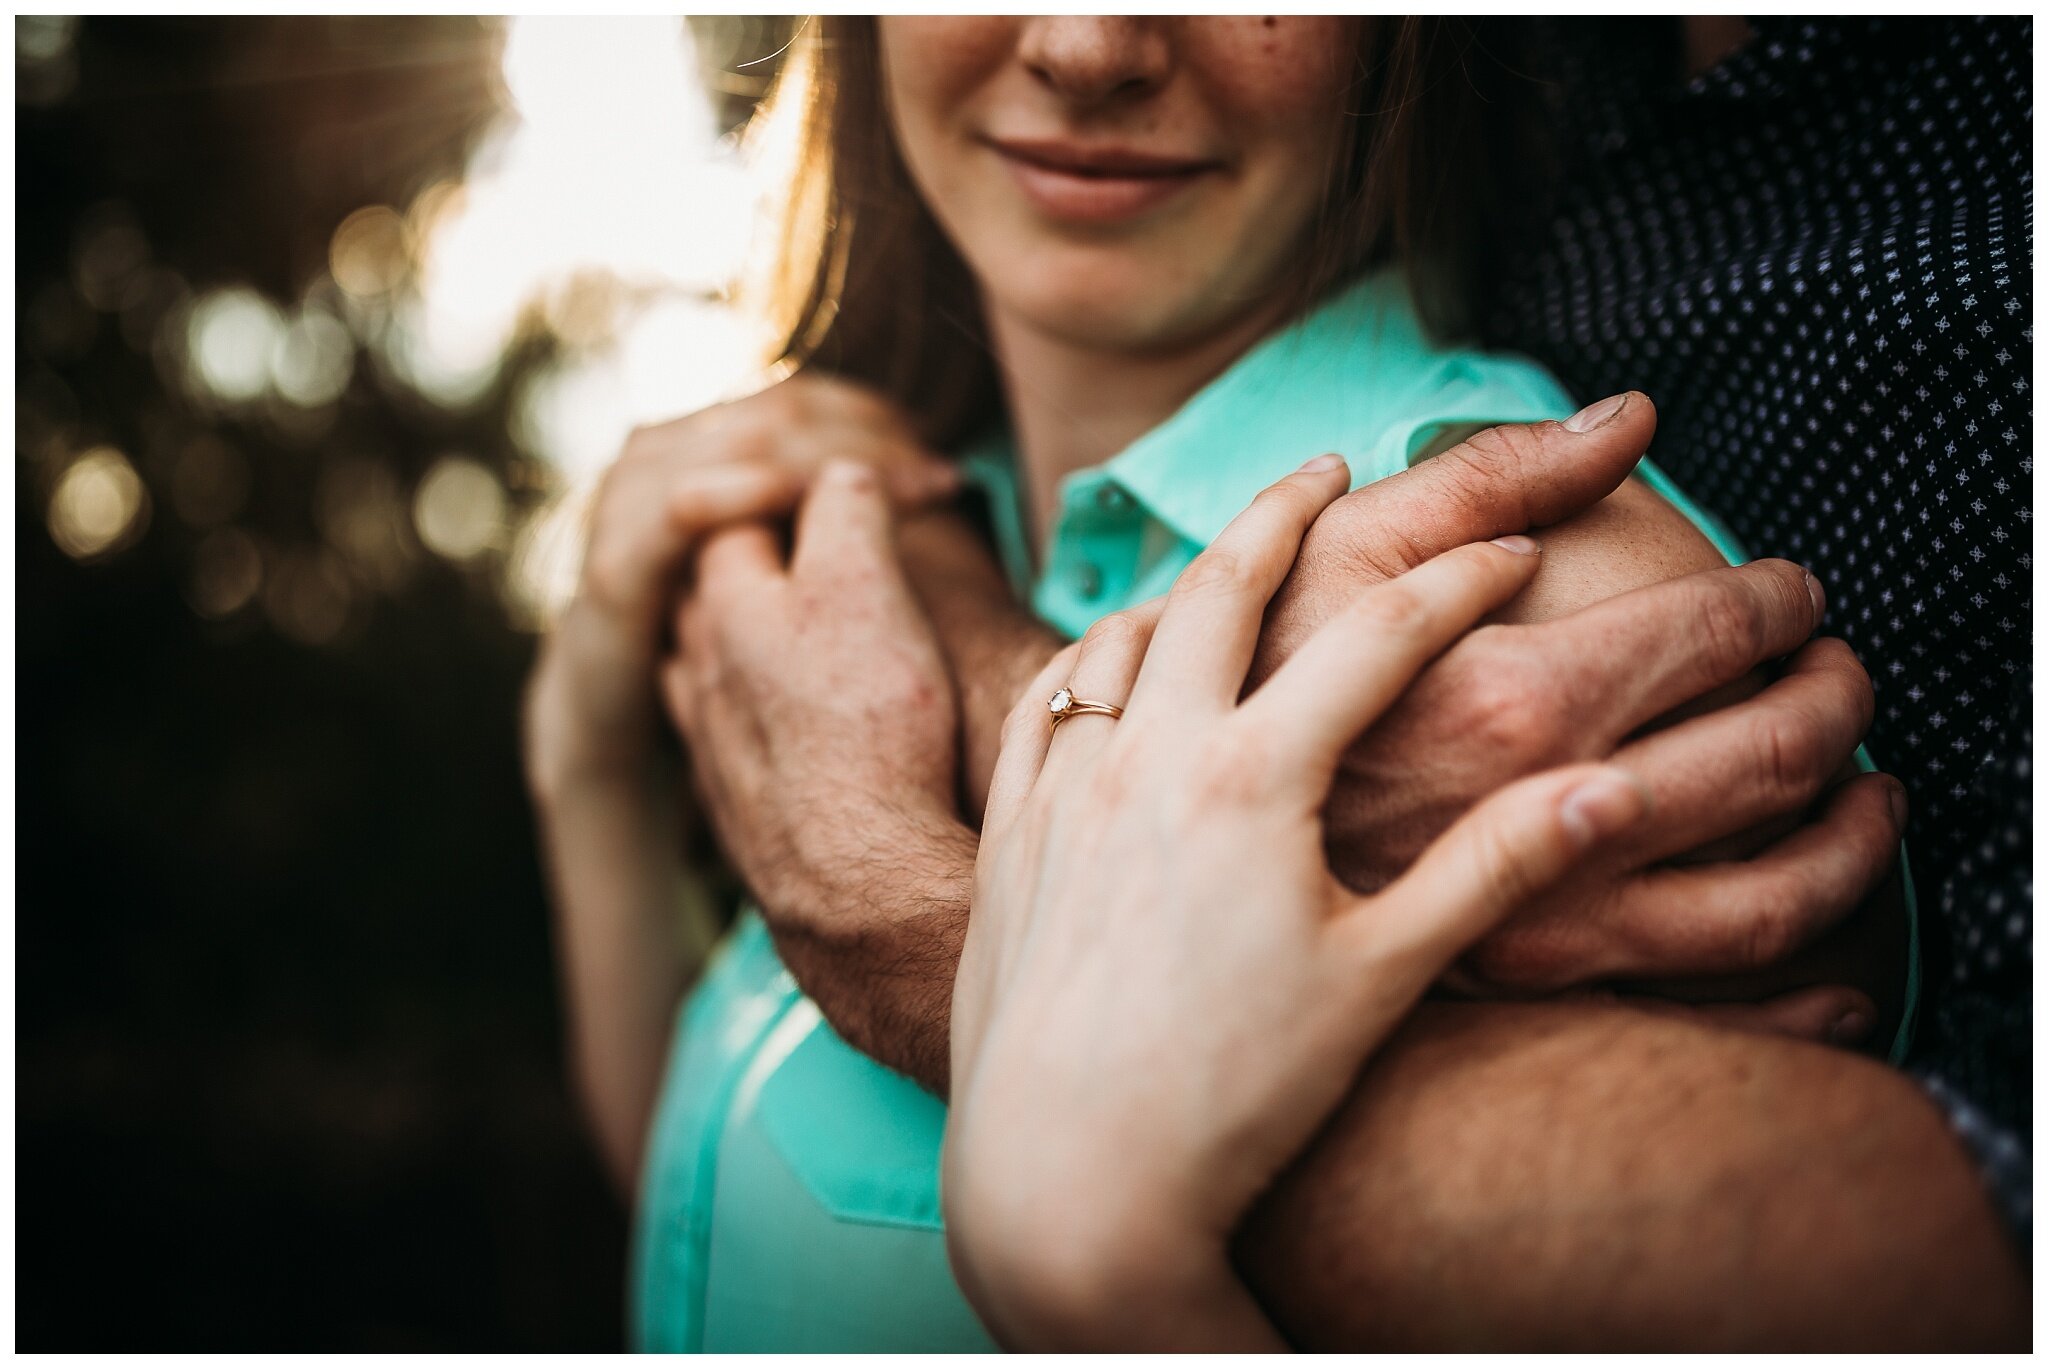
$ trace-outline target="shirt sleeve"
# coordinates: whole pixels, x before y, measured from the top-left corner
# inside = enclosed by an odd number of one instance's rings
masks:
[[[1971,809],[1987,816],[1980,840],[1947,869],[1933,892],[1940,915],[1933,922],[1948,936],[1946,980],[1933,995],[1933,1009],[1907,1064],[1978,1161],[1986,1187],[2024,1255],[2031,1253],[2032,907],[2031,838],[2032,689],[2030,672],[2022,672],[2008,693],[2000,733],[1986,746],[1971,789]]]

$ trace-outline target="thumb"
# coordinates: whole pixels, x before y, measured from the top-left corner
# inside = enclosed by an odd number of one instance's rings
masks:
[[[1345,585],[1360,577],[1373,581],[1393,578],[1457,547],[1556,524],[1590,507],[1618,488],[1644,456],[1656,428],[1656,408],[1645,394],[1632,391],[1595,402],[1565,420],[1491,427],[1412,467],[1352,491],[1323,511],[1305,541],[1299,563],[1272,603],[1250,682],[1256,687],[1321,624],[1341,598],[1329,592],[1330,577],[1314,567],[1333,566]]]
[[[1394,554],[1390,561],[1372,560],[1394,574],[1458,546],[1553,524],[1582,511],[1614,491],[1645,454],[1656,429],[1656,406],[1641,392],[1628,392],[1595,402],[1565,420],[1489,428],[1416,465],[1351,493],[1331,510],[1357,510],[1341,516],[1358,524],[1353,538],[1384,541]]]
[[[1478,805],[1429,846],[1403,876],[1378,894],[1355,900],[1341,916],[1344,934],[1367,963],[1375,994],[1395,994],[1404,1003],[1421,994],[1467,948],[1641,819],[1648,809],[1648,791],[1637,777],[1611,765],[1580,765],[1541,774],[1505,787]]]
[[[798,512],[791,563],[792,575],[799,578],[840,576],[858,568],[882,569],[896,575],[891,508],[874,469],[862,463],[835,460],[824,465],[813,482]]]
[[[1553,524],[1582,511],[1614,491],[1646,453],[1656,428],[1656,408],[1646,395],[1633,391],[1596,401],[1565,420],[1489,428],[1385,481],[1399,509],[1378,516],[1400,518],[1403,532],[1425,543],[1424,556],[1433,556],[1454,546]]]

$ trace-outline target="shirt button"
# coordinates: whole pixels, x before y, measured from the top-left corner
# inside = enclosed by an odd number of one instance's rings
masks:
[[[1082,563],[1075,568],[1073,575],[1074,590],[1084,599],[1094,599],[1102,592],[1102,574],[1097,566],[1087,563]]]

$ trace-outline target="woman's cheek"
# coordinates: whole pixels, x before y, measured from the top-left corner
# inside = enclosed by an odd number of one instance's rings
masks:
[[[1213,106],[1242,127],[1256,127],[1276,136],[1323,145],[1335,142],[1341,98],[1350,79],[1351,59],[1357,48],[1360,19],[1333,16],[1281,17],[1191,18],[1183,35],[1188,68],[1199,73]]]
[[[901,16],[878,18],[878,35],[888,101],[899,122],[910,117],[929,127],[960,118],[972,93],[1001,68],[1015,45],[1016,20],[997,17],[939,17]]]

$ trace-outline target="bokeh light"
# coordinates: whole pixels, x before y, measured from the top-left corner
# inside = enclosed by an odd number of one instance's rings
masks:
[[[276,307],[256,291],[245,287],[233,287],[208,293],[193,307],[186,327],[192,381],[197,392],[232,404],[254,401],[269,388],[271,355],[280,342],[285,323]]]
[[[284,329],[275,341],[269,365],[272,382],[278,394],[294,404],[311,408],[334,402],[346,389],[353,370],[355,345],[353,335],[342,321],[317,308],[306,308]]]
[[[378,205],[356,210],[336,228],[330,244],[329,259],[331,275],[342,289],[357,297],[372,298],[386,294],[403,280],[407,267],[406,224],[390,206]]]
[[[15,51],[16,101],[33,106],[55,105],[69,96],[78,81],[75,48],[78,20],[75,16],[53,15],[16,15],[15,20]]]
[[[413,507],[413,522],[422,544],[454,562],[470,560],[497,544],[505,527],[506,499],[503,487],[488,468],[464,456],[447,456],[436,462],[416,490]]]
[[[731,299],[760,220],[762,175],[723,124],[688,22],[674,15],[621,18],[519,17],[499,22],[497,109],[455,174],[439,171],[413,190],[359,205],[335,222],[311,279],[284,297],[232,280],[192,280],[161,262],[128,206],[104,201],[77,220],[67,276],[23,299],[21,336],[30,353],[55,368],[81,357],[111,330],[216,423],[254,425],[253,441],[228,431],[171,440],[143,471],[194,533],[189,600],[206,617],[230,616],[260,598],[268,618],[301,642],[332,641],[367,591],[395,591],[425,549],[452,563],[487,562],[504,608],[531,626],[535,605],[561,601],[563,555],[544,567],[526,551],[575,539],[541,532],[610,461],[631,429],[732,397],[759,385],[771,339]],[[493,460],[444,456],[416,481],[398,464],[322,456],[315,497],[320,563],[218,535],[243,516],[258,480],[250,458],[277,446],[311,452],[341,433],[335,416],[359,378],[385,395],[454,417],[502,404],[507,445]],[[147,497],[127,464],[81,468],[60,538],[73,555],[104,555],[133,541],[131,523],[147,517]],[[69,59],[76,26],[68,21],[17,20],[17,67]],[[68,461],[76,433],[30,396],[17,423],[21,447]],[[760,20],[706,28],[722,62],[767,36]],[[492,468],[521,462],[532,469],[511,482]],[[765,88],[765,73],[725,78]]]
[[[137,472],[122,453],[111,447],[97,447],[82,454],[65,470],[50,500],[49,525],[56,544],[76,560],[92,560],[130,544],[147,527],[148,495]]]

